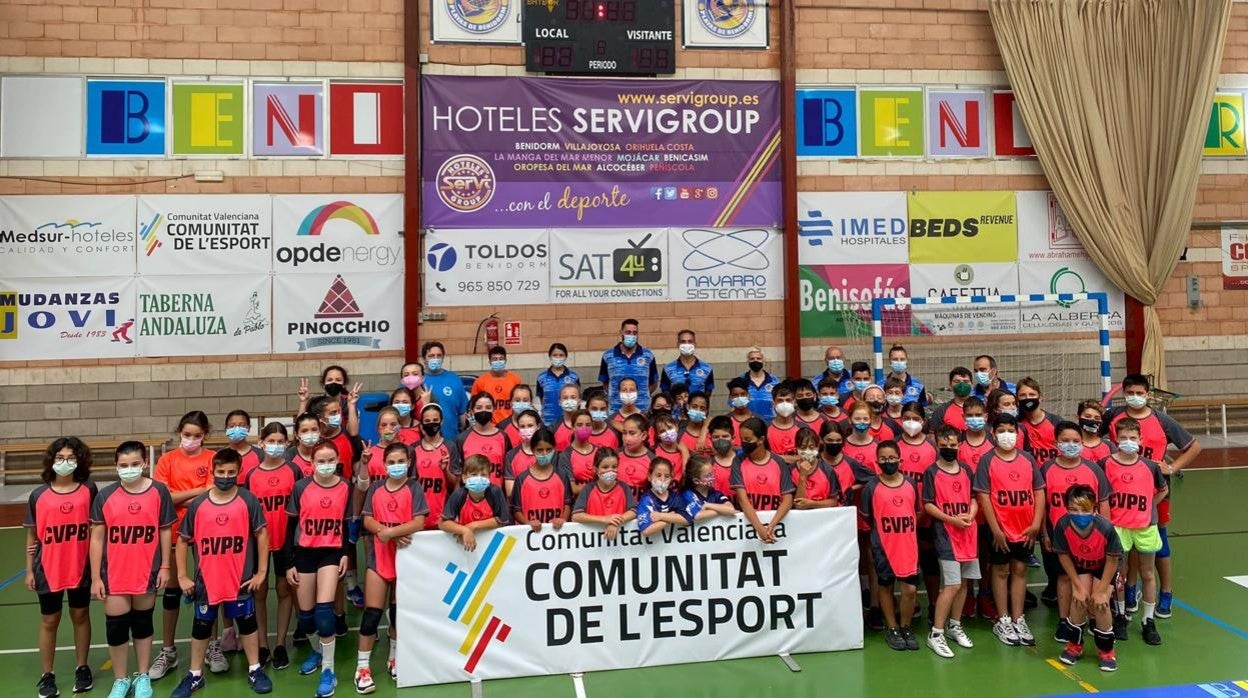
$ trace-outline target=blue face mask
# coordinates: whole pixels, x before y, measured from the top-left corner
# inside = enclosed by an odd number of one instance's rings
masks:
[[[975,379],[978,384],[982,386],[986,386],[990,383],[991,379],[990,373],[986,372],[975,372]]]
[[[268,443],[270,444],[265,444],[264,449],[266,456],[276,458],[284,455],[286,448],[285,444],[278,444]]]
[[[981,416],[975,417],[966,417],[965,420],[968,428],[976,431],[983,430],[986,425],[986,418]]]
[[[484,476],[472,476],[465,479],[464,484],[466,489],[472,493],[480,493],[485,491],[490,485],[490,481],[488,477]]]
[[[861,433],[868,431],[870,427],[870,423],[854,423],[853,427],[856,431]]]
[[[1086,528],[1092,525],[1094,518],[1094,514],[1090,513],[1070,513],[1071,522],[1078,528]]]
[[[623,335],[622,340],[623,345],[627,348],[632,348],[636,346],[639,338],[635,335]]]
[[[490,366],[491,370],[497,372],[501,372],[505,370],[506,366],[506,360],[490,360]]]
[[[1077,442],[1059,442],[1057,446],[1060,452],[1065,456],[1069,458],[1074,458],[1081,455],[1083,448],[1082,444]]]
[[[1139,452],[1140,448],[1139,441],[1121,440],[1117,442],[1118,450],[1126,454],[1135,454]]]
[[[827,362],[828,370],[834,373],[841,373],[844,369],[844,359],[829,359]]]
[[[238,426],[226,428],[226,436],[231,443],[235,443],[240,442],[246,439],[249,431],[246,427]]]
[[[519,414],[532,409],[532,405],[530,402],[522,401],[513,401],[511,404],[513,412]]]
[[[330,415],[326,420],[326,424],[331,428],[337,429],[341,427],[342,421],[342,414]]]
[[[443,363],[443,358],[428,358],[427,361],[427,367],[429,371],[436,372],[441,370]]]
[[[872,384],[868,381],[856,380],[853,383],[855,391],[860,392],[864,392]]]
[[[395,403],[391,406],[397,410],[401,417],[406,417],[410,415],[412,411],[412,405],[407,403]]]
[[[834,395],[823,395],[819,397],[819,405],[822,407],[828,407],[837,406],[839,403],[839,398]]]
[[[734,408],[744,408],[748,406],[750,402],[750,397],[741,396],[730,399],[730,405]]]
[[[705,421],[707,416],[704,411],[693,409],[688,409],[688,420],[694,423],[701,423]]]
[[[408,463],[392,463],[387,465],[387,474],[390,478],[397,479],[404,477],[408,471]]]
[[[891,367],[894,373],[901,373],[905,372],[908,366],[907,361],[891,361]]]
[[[554,451],[542,454],[535,454],[535,460],[536,464],[543,467],[552,464],[554,457]]]
[[[605,421],[609,418],[609,414],[605,411],[591,411],[590,414],[592,421],[600,423]]]

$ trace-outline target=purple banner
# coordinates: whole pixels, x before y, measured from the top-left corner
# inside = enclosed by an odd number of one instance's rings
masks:
[[[422,130],[423,224],[428,227],[473,228],[509,227],[778,226],[781,219],[778,84],[764,81],[616,80],[553,78],[427,76],[422,79]]]

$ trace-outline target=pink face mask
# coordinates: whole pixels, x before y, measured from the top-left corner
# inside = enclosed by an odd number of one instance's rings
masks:
[[[592,428],[583,426],[574,428],[573,433],[575,438],[579,441],[587,441],[592,435]]]
[[[401,384],[409,390],[414,390],[423,384],[423,376],[419,375],[408,375],[401,378]]]
[[[642,445],[644,439],[639,435],[623,435],[623,441],[624,445],[629,448],[636,448]]]

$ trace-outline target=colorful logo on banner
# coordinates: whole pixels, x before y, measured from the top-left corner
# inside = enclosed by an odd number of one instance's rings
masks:
[[[1228,228],[1222,228],[1221,235],[1223,285],[1224,290],[1248,290],[1248,231],[1242,229]]]
[[[389,332],[389,321],[381,320],[376,322],[344,323],[340,321],[364,318],[364,313],[342,275],[336,275],[313,317],[315,322],[306,324],[307,334],[322,334],[297,341],[298,352],[327,346],[358,347],[375,349],[380,348],[381,339],[364,333],[355,333],[350,329],[362,329],[376,324],[378,333]]]
[[[699,0],[697,4],[698,18],[702,27],[715,36],[728,39],[735,38],[748,32],[756,21],[755,0]]]
[[[670,284],[674,300],[761,300],[782,298],[783,273],[781,240],[777,231],[761,228],[728,230],[720,229],[692,228],[677,232],[673,230],[669,241],[672,272]]]
[[[485,160],[473,155],[460,154],[447,159],[439,168],[437,174],[437,185],[440,198],[449,207],[457,211],[467,213],[481,209],[492,199],[496,186],[496,178],[493,170]]]
[[[319,156],[324,154],[323,133],[323,86],[319,84],[255,84],[253,88],[252,151],[255,155]]]
[[[801,264],[837,264],[851,259],[860,263],[904,263],[908,260],[906,202],[904,192],[798,192],[799,260]]]
[[[798,90],[796,115],[798,140],[797,156],[842,157],[855,157],[858,153],[858,125],[857,94],[855,88],[825,90]]]
[[[87,80],[86,155],[149,155],[164,156],[166,149],[166,83],[162,81],[131,81]]]
[[[330,147],[332,155],[378,155],[383,156],[402,155],[404,151],[403,134],[403,85],[374,83],[330,83]]]
[[[924,152],[924,117],[923,94],[921,89],[864,89],[859,91],[862,128],[860,133],[861,145],[860,151],[863,156],[922,156]]]
[[[139,230],[140,244],[145,256],[150,257],[155,251],[163,246],[163,243],[159,240],[158,231],[164,221],[164,215],[157,212],[149,222],[141,225]]]
[[[476,34],[487,34],[500,27],[509,17],[511,8],[509,0],[445,0],[448,13],[452,20],[463,30]]]
[[[1003,157],[1030,157],[1036,154],[1029,135],[1019,113],[1015,96],[1012,91],[996,91],[993,95],[994,129],[996,155]]]
[[[244,151],[244,89],[242,84],[173,84],[173,155],[242,155]]]
[[[495,531],[481,558],[472,570],[461,569],[451,561],[447,563],[445,569],[452,577],[441,602],[450,608],[448,618],[460,623],[466,627],[464,639],[458,649],[459,653],[465,657],[464,672],[473,673],[493,641],[506,642],[512,628],[496,615],[494,606],[486,600],[493,585],[516,543],[516,539],[501,532]]]
[[[12,340],[29,349],[25,354],[34,358],[91,358],[101,356],[132,356],[137,333],[131,310],[123,306],[133,303],[131,279],[90,278],[78,280],[75,286],[64,286],[62,280],[27,279],[20,288],[7,285],[0,289],[0,340]]]
[[[988,192],[912,192],[908,194],[909,235],[910,263],[933,263],[1016,262],[1018,257],[1018,233],[1016,199],[1013,191],[992,191]]]
[[[332,220],[343,220],[354,224],[367,235],[379,235],[380,231],[377,223],[373,216],[365,209],[348,201],[336,201],[315,208],[307,214],[301,223],[297,232],[299,236],[320,235],[328,222]]]
[[[937,157],[984,157],[989,155],[987,123],[987,97],[983,91],[951,91],[929,90],[927,103],[928,143],[928,154]]]
[[[1207,156],[1243,156],[1246,152],[1244,114],[1244,97],[1242,93],[1220,93],[1215,95],[1205,140],[1203,153]]]

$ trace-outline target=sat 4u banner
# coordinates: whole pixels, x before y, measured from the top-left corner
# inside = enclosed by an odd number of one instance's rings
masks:
[[[611,541],[599,527],[570,523],[559,529],[516,526],[478,532],[476,550],[468,553],[454,537],[439,532],[417,533],[397,558],[399,636],[422,639],[419,643],[399,643],[398,686],[406,686],[699,662],[790,653],[858,649],[863,644],[854,510],[792,511],[776,529],[776,543],[763,545],[743,517],[720,517],[687,527],[670,527],[647,539],[631,523]]]

